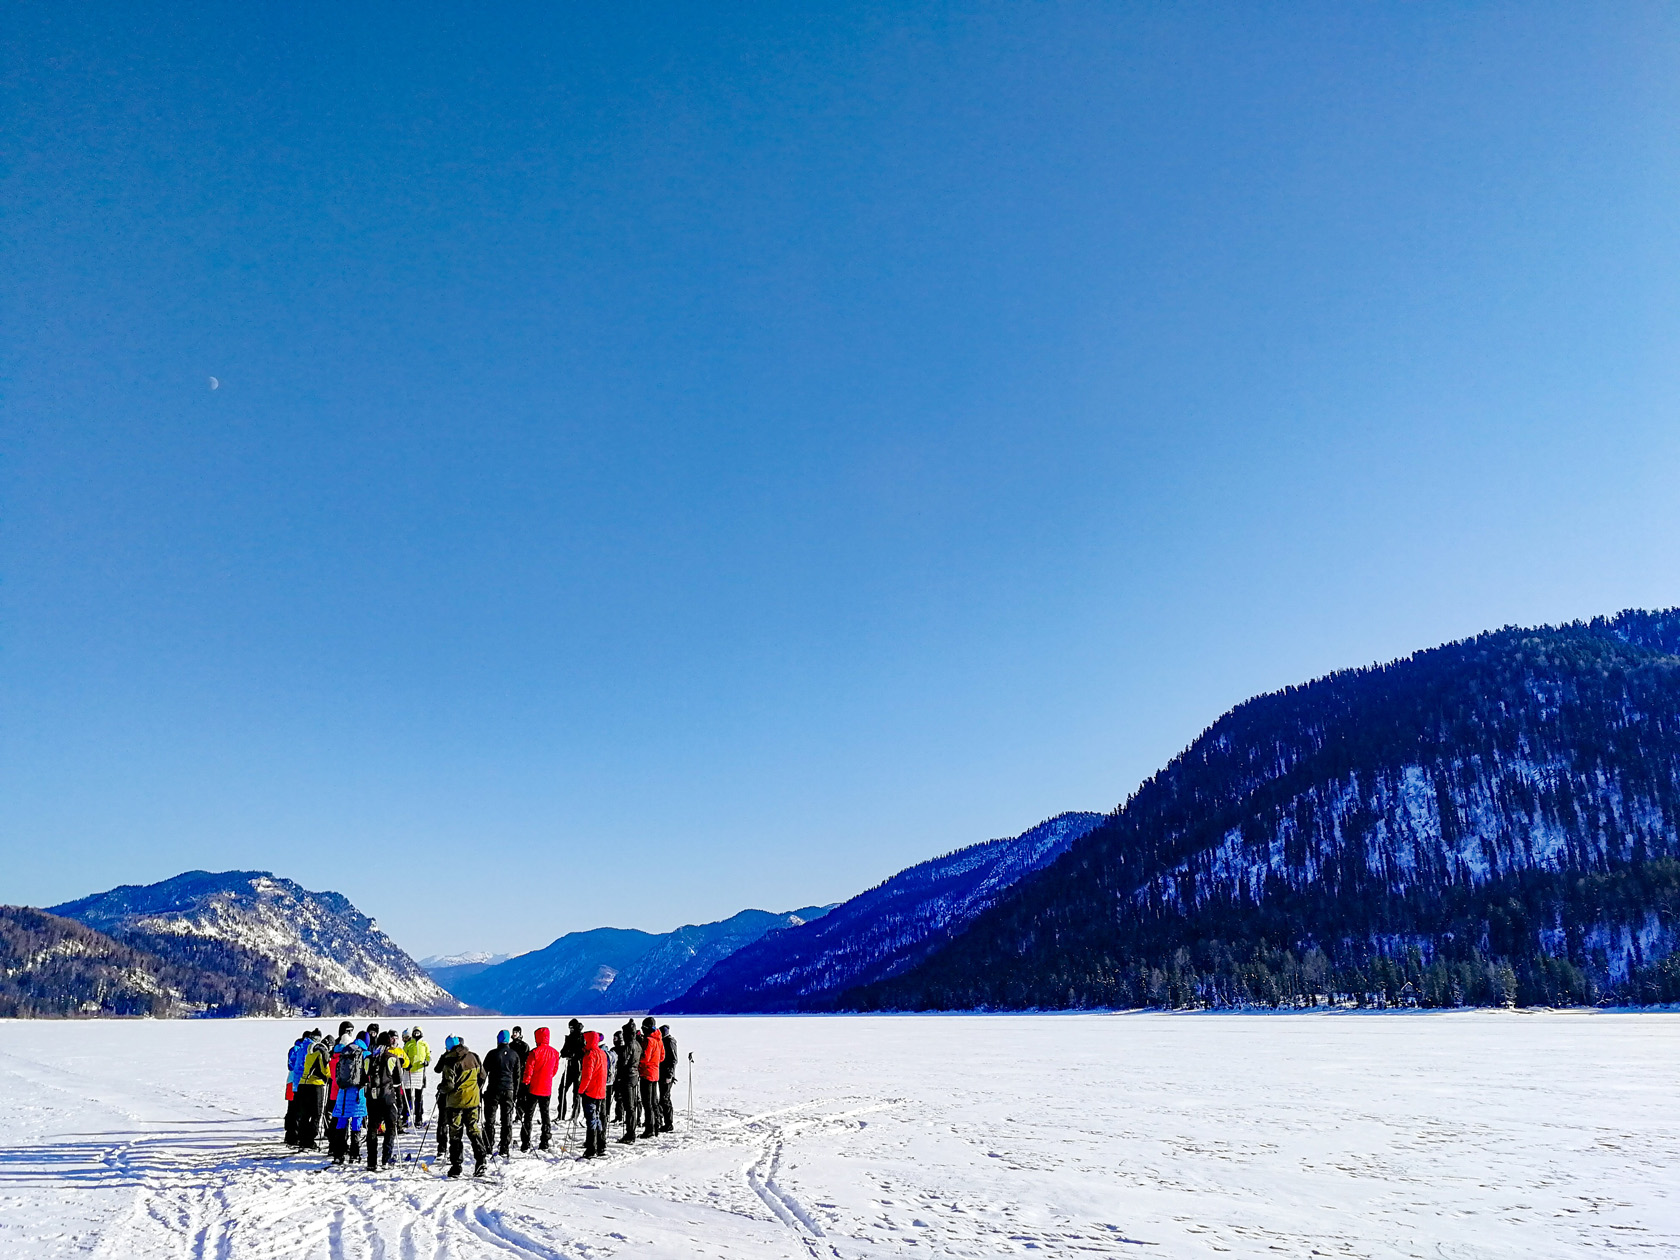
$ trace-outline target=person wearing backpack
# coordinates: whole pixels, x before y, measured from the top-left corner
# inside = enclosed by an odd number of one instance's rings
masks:
[[[660,1068],[659,1083],[659,1106],[661,1126],[664,1132],[674,1132],[674,1111],[672,1093],[676,1080],[679,1058],[676,1040],[671,1034],[667,1025],[660,1025],[658,1032],[661,1038],[663,1055]]]
[[[582,1101],[586,1130],[586,1144],[583,1158],[593,1158],[605,1155],[605,1103],[609,1070],[608,1056],[601,1046],[601,1033],[590,1031],[583,1034],[584,1054],[580,1063],[578,1093]]]
[[[368,1058],[366,1092],[368,1171],[373,1172],[392,1164],[399,1121],[403,1066],[400,1051],[396,1049],[396,1032],[391,1031],[381,1034],[378,1047]]]
[[[484,1140],[487,1148],[497,1148],[498,1119],[500,1123],[500,1143],[498,1152],[504,1159],[509,1157],[518,1098],[521,1087],[522,1066],[519,1055],[510,1043],[510,1034],[505,1030],[498,1033],[498,1044],[484,1059],[487,1081],[484,1098]]]
[[[463,1132],[470,1141],[475,1159],[474,1177],[482,1177],[487,1153],[480,1131],[478,1118],[483,1086],[488,1078],[477,1057],[469,1051],[459,1037],[450,1037],[437,1065],[440,1081],[440,1115],[448,1132],[451,1166],[448,1173],[449,1177],[460,1177],[462,1170]]]
[[[321,1123],[326,1092],[330,1076],[332,1047],[319,1030],[312,1030],[313,1043],[307,1049],[297,1091],[299,1110],[297,1141],[299,1150],[318,1150],[317,1135]]]
[[[431,1062],[429,1046],[424,1040],[422,1031],[417,1025],[403,1045],[408,1067],[408,1098],[413,1125],[424,1126],[424,1096],[426,1088],[426,1070]]]
[[[337,1163],[343,1161],[345,1131],[336,1123],[335,1114],[338,1094],[337,1067],[340,1054],[349,1043],[353,1035],[353,1025],[348,1021],[342,1021],[339,1026],[336,1040],[329,1048],[327,1093],[323,1119],[327,1132],[329,1153]]]
[[[364,1090],[367,1079],[368,1048],[359,1037],[339,1049],[334,1069],[334,1077],[337,1088],[333,1111],[334,1125],[341,1131],[340,1152],[334,1159],[334,1164],[344,1164],[346,1154],[351,1165],[360,1160],[360,1136],[368,1117],[367,1102]]]

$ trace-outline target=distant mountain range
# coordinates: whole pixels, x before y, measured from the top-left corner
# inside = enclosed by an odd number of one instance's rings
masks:
[[[211,873],[196,870],[150,886],[125,886],[50,908],[48,913],[75,921],[164,964],[216,980],[230,997],[211,1006],[219,1013],[275,1013],[292,1010],[401,1013],[461,1010],[463,1005],[441,988],[367,917],[338,892],[309,892],[293,881],[254,871]]]
[[[1013,838],[983,842],[909,868],[810,922],[771,932],[722,959],[687,991],[664,1002],[659,1009],[674,1013],[759,1012],[831,1008],[842,993],[860,985],[894,976],[941,949],[1023,877],[1044,866],[1103,821],[1103,814],[1066,812]]]
[[[510,955],[477,951],[444,956],[431,956],[419,960],[419,966],[438,984],[447,990],[457,981],[479,973],[508,959]]]
[[[992,1009],[1356,1002],[1383,1005],[1653,1003],[1680,999],[1680,609],[1534,629],[1506,629],[1256,698],[1227,713],[1106,820],[1035,877],[1015,884],[958,937],[908,970],[852,989],[838,1004],[853,1009]]]
[[[748,909],[722,921],[681,927],[669,933],[654,934],[632,929],[602,928],[565,934],[546,947],[456,979],[452,992],[475,1005],[509,1012],[555,1014],[597,1014],[649,1010],[683,994],[718,962],[770,932],[799,925],[824,913],[828,907],[808,907],[780,914]]]

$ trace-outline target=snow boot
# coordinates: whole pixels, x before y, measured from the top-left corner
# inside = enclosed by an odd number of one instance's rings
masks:
[[[484,1161],[479,1161],[475,1163],[475,1170],[473,1176],[475,1179],[482,1178],[485,1173],[485,1165]]]
[[[462,1174],[462,1164],[456,1163],[451,1165],[447,1175],[451,1178],[459,1178]]]

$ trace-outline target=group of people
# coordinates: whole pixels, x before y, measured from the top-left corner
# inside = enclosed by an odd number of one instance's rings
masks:
[[[449,1036],[435,1065],[421,1028],[381,1030],[377,1022],[358,1032],[351,1021],[341,1022],[335,1039],[311,1028],[289,1049],[285,1143],[300,1150],[319,1150],[322,1127],[333,1164],[359,1164],[364,1133],[368,1171],[392,1165],[397,1136],[414,1128],[437,1126],[437,1157],[449,1154],[451,1178],[462,1176],[464,1145],[472,1146],[475,1177],[482,1176],[491,1150],[510,1159],[514,1124],[519,1124],[521,1151],[530,1151],[534,1121],[540,1121],[538,1150],[550,1149],[553,1123],[584,1122],[586,1159],[605,1155],[607,1129],[619,1121],[625,1123],[624,1145],[674,1130],[672,1093],[679,1059],[671,1029],[646,1016],[639,1026],[633,1018],[612,1034],[611,1044],[573,1018],[560,1048],[552,1046],[549,1027],[535,1029],[535,1046],[525,1043],[520,1026],[498,1032],[496,1045],[480,1060],[458,1036]],[[437,1074],[432,1123],[424,1119],[428,1068]]]

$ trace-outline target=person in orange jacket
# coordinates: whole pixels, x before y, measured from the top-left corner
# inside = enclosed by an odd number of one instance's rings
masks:
[[[549,1150],[551,1136],[551,1099],[554,1077],[559,1067],[560,1057],[558,1052],[550,1043],[550,1030],[545,1026],[535,1031],[536,1044],[525,1061],[522,1079],[531,1104],[524,1114],[521,1127],[521,1151],[529,1151],[532,1126],[533,1112],[541,1110],[541,1137],[538,1150]]]
[[[580,1066],[578,1093],[582,1100],[586,1129],[586,1145],[583,1159],[605,1155],[605,1131],[606,1125],[605,1102],[609,1070],[607,1055],[601,1046],[601,1033],[590,1031],[583,1034],[584,1053]]]
[[[651,1138],[662,1130],[659,1106],[659,1075],[664,1056],[662,1038],[652,1016],[644,1018],[642,1029],[644,1046],[640,1064],[640,1093],[644,1124],[641,1139]]]

